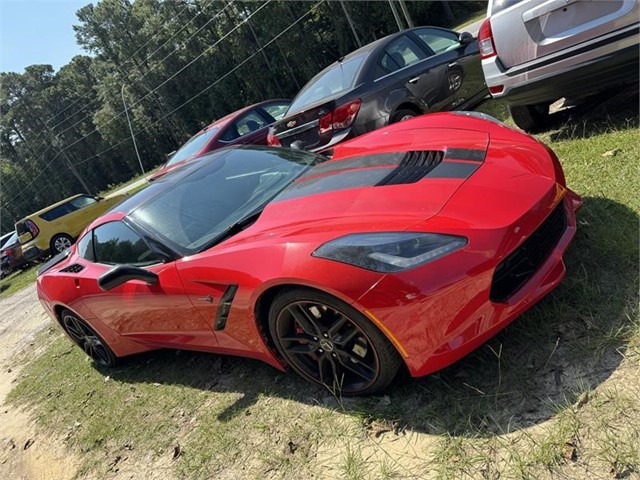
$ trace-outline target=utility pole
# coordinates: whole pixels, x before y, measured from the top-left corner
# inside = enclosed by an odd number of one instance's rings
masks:
[[[92,194],[92,190],[87,183],[75,168],[71,160],[66,153],[64,148],[60,145],[60,141],[58,135],[45,123],[43,123],[42,126],[46,133],[53,137],[51,142],[59,151],[58,155],[62,155],[69,169],[83,187],[86,193]],[[25,101],[25,107],[29,113],[31,115],[36,118],[30,105]]]
[[[284,96],[283,90],[277,79],[277,75],[273,73],[271,64],[261,44],[253,27],[249,18],[251,12],[247,8],[246,10],[243,4],[242,13],[247,16],[246,22],[250,30],[252,36],[256,45],[257,45],[265,63],[270,73],[270,77],[272,77],[278,91],[281,96]]]
[[[409,13],[405,0],[399,0],[400,5],[406,21],[409,28],[413,28],[414,24]]]
[[[344,0],[340,0],[341,5],[348,22],[351,30],[358,46],[358,47],[362,47],[362,43],[358,35],[354,25],[345,5]]]
[[[388,0],[388,2],[390,6],[392,11],[399,30],[403,30],[404,28],[402,24],[401,18],[399,14],[393,1],[394,0]]]
[[[124,92],[125,84],[122,84],[121,93],[124,108],[132,139],[137,158],[139,162],[143,176],[146,174],[139,153],[132,126],[128,112],[127,106],[125,100]]]

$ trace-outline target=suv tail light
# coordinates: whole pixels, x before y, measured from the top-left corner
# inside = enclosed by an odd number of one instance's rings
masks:
[[[479,30],[478,39],[478,43],[481,56],[482,59],[489,58],[497,55],[497,53],[494,42],[493,42],[490,18],[487,18],[482,24]]]
[[[32,236],[34,239],[39,233],[39,229],[36,224],[32,221],[27,219],[26,224],[26,225]]]
[[[275,135],[271,129],[270,129],[267,136],[267,144],[270,146],[282,146],[280,141]]]
[[[319,123],[319,129],[320,135],[331,130],[337,130],[351,126],[359,111],[362,102],[361,99],[356,99],[346,104],[342,105],[320,118]]]

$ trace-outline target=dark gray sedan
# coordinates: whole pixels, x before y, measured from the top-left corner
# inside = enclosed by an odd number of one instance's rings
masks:
[[[478,47],[474,37],[468,32],[459,33],[438,27],[418,27],[399,32],[366,45],[333,63],[309,81],[296,96],[283,119],[273,125],[268,138],[268,144],[318,151],[332,146],[341,141],[399,121],[430,112],[467,109],[488,95],[482,72]]]

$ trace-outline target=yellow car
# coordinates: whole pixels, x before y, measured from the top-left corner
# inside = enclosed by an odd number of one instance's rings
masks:
[[[15,226],[25,259],[31,260],[49,253],[56,255],[72,245],[77,237],[87,225],[103,213],[124,199],[127,195],[115,195],[108,198],[97,197],[85,194],[79,194],[61,201],[32,214],[17,222]]]

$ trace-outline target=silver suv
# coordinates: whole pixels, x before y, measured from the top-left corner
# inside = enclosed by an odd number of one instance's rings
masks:
[[[544,125],[549,113],[549,105],[562,97],[573,99],[582,97],[638,80],[639,64],[639,23],[640,9],[638,0],[489,0],[487,18],[480,28],[478,38],[486,83],[493,98],[506,97],[513,120],[522,130],[533,131]]]

